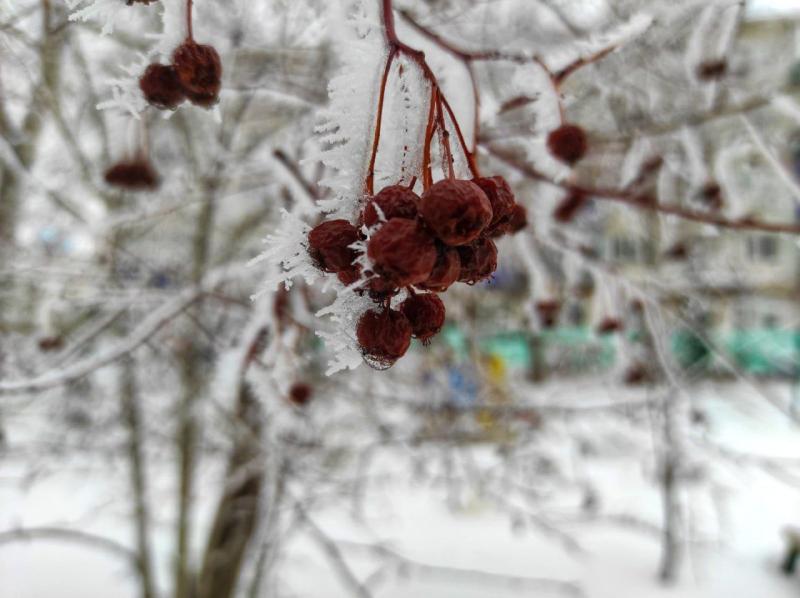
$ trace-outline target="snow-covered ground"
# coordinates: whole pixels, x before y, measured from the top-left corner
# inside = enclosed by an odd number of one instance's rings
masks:
[[[679,583],[665,589],[656,583],[660,539],[652,528],[565,519],[558,524],[580,547],[570,549],[534,525],[515,520],[470,488],[451,501],[442,487],[411,482],[401,454],[389,450],[372,466],[386,476],[368,488],[362,521],[354,522],[347,507],[339,506],[311,515],[326,537],[336,541],[341,554],[360,579],[371,579],[375,597],[480,598],[579,596],[590,598],[788,598],[800,595],[800,576],[788,580],[777,572],[782,550],[781,528],[787,524],[800,525],[800,479],[780,467],[769,469],[727,459],[715,463],[712,489],[687,487],[682,496],[686,514],[685,528],[694,540],[688,548]],[[0,598],[129,598],[136,594],[127,566],[100,551],[52,541],[0,544]],[[100,466],[59,474],[20,489],[13,467],[0,464],[0,529],[34,525],[67,524],[127,541],[124,509],[114,504]],[[800,455],[800,430],[753,391],[738,385],[709,385],[699,390],[696,404],[708,415],[708,440],[730,453],[784,459],[797,473],[796,461]],[[659,523],[659,498],[634,460],[600,454],[585,475],[602,490],[602,512],[631,516],[639,522]],[[280,561],[280,581],[287,597],[334,598],[354,596],[317,538],[297,534],[287,543]],[[403,567],[385,565],[399,561],[376,556],[377,545],[407,559]],[[162,538],[157,549],[168,567],[168,544]],[[770,392],[786,395],[786,386],[774,386]]]

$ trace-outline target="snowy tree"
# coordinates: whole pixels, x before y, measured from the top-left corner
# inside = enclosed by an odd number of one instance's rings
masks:
[[[796,85],[782,79],[797,56],[788,52],[767,68],[742,42],[747,2],[650,1],[298,0],[214,2],[183,0],[26,0],[0,5],[0,129],[4,132],[0,160],[0,447],[20,460],[27,477],[81,466],[100,454],[108,473],[107,492],[127,511],[128,537],[40,520],[0,532],[0,542],[42,538],[65,539],[107,550],[131,566],[142,598],[285,595],[281,559],[295,542],[309,541],[327,560],[350,595],[373,596],[387,578],[431,574],[469,578],[466,572],[413,558],[370,536],[363,522],[371,487],[393,473],[389,458],[455,509],[477,496],[505,513],[516,530],[530,529],[569,554],[584,551],[574,527],[586,520],[610,522],[660,538],[659,578],[674,581],[696,536],[723,533],[688,521],[695,510],[717,513],[730,467],[796,470],[799,466],[731,450],[713,440],[695,400],[695,370],[677,360],[670,344],[674,329],[687,330],[697,351],[713,356],[713,372],[736,377],[789,419],[797,419],[789,402],[743,370],[713,339],[704,317],[714,299],[699,291],[717,285],[751,289],[721,248],[748,239],[785,244],[796,258],[798,184],[776,149],[775,123],[797,122]],[[477,341],[481,329],[498,325],[481,307],[506,265],[515,277],[514,309],[505,316],[534,346],[533,380],[494,381]],[[609,345],[618,357],[612,367],[566,384],[566,362],[547,350],[548,334],[573,306],[590,327],[599,352]],[[602,457],[624,453],[638,492],[658,492],[662,513],[650,517],[606,510]],[[436,342],[446,319],[460,323],[475,369],[476,401],[454,406],[445,346]],[[559,595],[586,595],[573,579],[495,575],[470,571],[486,583],[513,584]],[[355,531],[344,540],[317,522],[327,510],[344,506],[351,512]],[[597,388],[610,389],[613,400],[598,400]]]

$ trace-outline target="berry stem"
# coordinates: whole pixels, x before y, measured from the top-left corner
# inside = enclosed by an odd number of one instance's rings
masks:
[[[426,191],[432,184],[431,161],[431,145],[436,123],[435,117],[438,88],[432,85],[430,104],[428,116],[428,120],[423,148],[422,172],[423,182],[423,190]]]
[[[442,98],[440,93],[437,98],[436,106],[437,114],[436,118],[440,135],[440,140],[443,150],[444,157],[446,164],[446,169],[448,173],[448,177],[451,179],[455,179],[454,168],[454,162],[449,139],[449,131],[447,130],[442,107]]]
[[[387,44],[390,49],[390,57],[394,54],[402,54],[417,64],[426,80],[432,85],[432,111],[429,115],[429,122],[424,151],[423,164],[423,182],[426,189],[432,183],[430,175],[430,144],[432,140],[435,121],[436,106],[441,102],[447,111],[455,129],[471,172],[475,177],[479,176],[474,154],[467,145],[459,124],[453,111],[442,92],[437,79],[427,62],[424,53],[409,46],[402,42],[397,35],[394,17],[392,0],[381,0],[382,4],[383,22]],[[445,139],[448,134],[442,117],[440,125]],[[477,83],[473,83],[473,90],[477,95]],[[452,171],[452,154],[449,158],[451,162],[450,168]],[[449,150],[449,142],[445,142],[448,152]],[[373,146],[373,152],[378,151]],[[379,111],[383,109],[380,105]]]
[[[192,16],[193,10],[193,0],[187,0],[186,9],[187,38],[188,40],[193,41],[193,26],[192,22],[193,20]]]
[[[374,194],[374,180],[375,168],[380,141],[383,111],[385,100],[385,94],[391,67],[394,59],[397,53],[397,47],[392,47],[389,52],[381,81],[377,111],[376,122],[373,140],[370,160],[365,183],[366,193],[370,196]]]

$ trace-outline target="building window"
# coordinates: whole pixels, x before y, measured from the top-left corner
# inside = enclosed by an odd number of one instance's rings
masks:
[[[611,256],[614,261],[633,263],[637,262],[650,263],[655,259],[655,249],[653,243],[647,239],[633,239],[625,237],[616,237],[611,240]]]
[[[763,318],[763,324],[764,328],[770,329],[774,329],[778,328],[779,324],[779,320],[777,316],[773,314],[766,314]]]
[[[612,241],[612,256],[614,260],[628,262],[635,262],[637,257],[636,245],[634,241],[628,238],[614,238]]]
[[[760,236],[752,236],[747,238],[747,256],[753,261],[762,261],[771,262],[775,260],[779,252],[778,238],[773,235],[762,235]]]

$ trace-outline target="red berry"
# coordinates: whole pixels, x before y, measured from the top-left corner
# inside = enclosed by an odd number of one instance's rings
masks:
[[[558,204],[553,213],[553,218],[560,223],[567,223],[572,221],[580,210],[585,206],[588,201],[588,197],[584,194],[576,191],[569,194]]]
[[[359,240],[358,231],[348,220],[338,219],[321,223],[312,229],[308,235],[309,253],[312,259],[319,268],[327,272],[336,273],[352,269],[353,263],[357,256],[357,252],[349,246]]]
[[[425,344],[429,343],[430,339],[440,331],[445,321],[445,306],[439,297],[434,294],[415,294],[410,296],[401,304],[400,309],[410,323],[413,335]]]
[[[383,279],[385,283],[395,287],[403,287],[425,281],[430,275],[437,258],[436,246],[433,238],[415,221],[399,218],[393,218],[382,225],[370,239],[367,248],[367,254],[374,264],[375,271]]]
[[[431,186],[421,197],[420,212],[425,222],[441,241],[452,246],[464,245],[476,239],[492,220],[492,209],[491,204],[485,193],[474,182],[463,180],[445,179]]]
[[[497,266],[497,250],[494,242],[486,238],[481,238],[468,245],[457,247],[461,262],[461,268],[459,277],[459,281],[469,284],[474,284],[478,282],[489,278],[494,272]]]
[[[104,179],[109,185],[130,190],[152,190],[158,187],[159,183],[159,179],[158,175],[150,163],[146,159],[140,158],[128,161],[121,161],[113,165],[105,172]]]
[[[365,224],[370,227],[385,219],[402,218],[414,220],[417,216],[419,199],[418,195],[406,186],[398,185],[393,185],[384,188],[369,201],[364,210],[363,219]],[[383,220],[379,215],[377,207],[383,214]]]
[[[598,324],[597,329],[598,334],[609,334],[620,331],[622,328],[622,324],[620,320],[616,318],[606,317]]]
[[[357,282],[361,277],[361,270],[359,265],[353,263],[353,265],[341,271],[337,272],[337,276],[341,283],[345,285],[345,286],[349,286]]]
[[[588,142],[586,134],[582,128],[571,124],[563,124],[549,134],[547,141],[547,145],[550,152],[558,159],[570,165],[574,164],[586,155],[588,147]]]
[[[635,386],[643,384],[649,381],[651,377],[647,367],[641,362],[636,361],[629,366],[624,375],[624,383],[631,386]]]
[[[412,327],[405,315],[398,311],[389,309],[383,311],[369,310],[362,315],[357,325],[356,333],[358,342],[365,357],[377,367],[389,367],[398,359],[404,355],[409,348],[412,334]]]
[[[715,60],[711,60],[700,63],[696,69],[697,78],[703,81],[707,81],[717,79],[724,77],[728,69],[728,65],[726,59],[719,59]]]
[[[520,204],[515,204],[512,211],[510,218],[505,227],[506,233],[513,235],[525,228],[528,224],[527,213],[526,207]]]
[[[724,203],[722,189],[719,183],[713,180],[706,183],[701,189],[699,194],[701,201],[707,205],[712,210],[716,211],[721,209]]]
[[[139,79],[139,86],[148,103],[160,109],[174,109],[185,100],[185,94],[180,82],[176,71],[173,66],[158,64],[150,64]]]
[[[301,382],[296,382],[290,387],[287,399],[294,404],[301,407],[306,405],[311,401],[313,394],[313,388],[308,384]]]
[[[669,260],[680,261],[686,260],[689,256],[689,249],[685,243],[681,242],[677,242],[666,250],[664,253],[664,257]]]
[[[491,220],[484,233],[490,235],[497,230],[502,230],[511,217],[516,202],[513,193],[508,184],[503,177],[499,176],[472,179],[473,181],[486,195],[490,203],[493,214]]]
[[[561,302],[554,300],[538,301],[535,306],[540,322],[541,326],[546,329],[549,329],[555,326],[561,307]]]
[[[453,284],[458,281],[461,270],[461,260],[457,249],[442,245],[437,246],[438,253],[436,262],[427,280],[418,284],[420,288],[436,292],[444,292]]]
[[[206,107],[216,103],[221,86],[222,67],[220,58],[216,50],[212,46],[198,44],[192,40],[187,40],[174,51],[172,60],[180,82],[188,98],[194,103]]]

